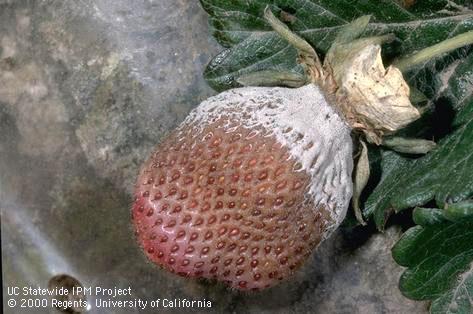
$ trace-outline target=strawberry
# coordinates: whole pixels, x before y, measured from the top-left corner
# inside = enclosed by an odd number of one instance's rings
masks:
[[[239,290],[256,290],[272,286],[289,276],[300,267],[321,241],[335,229],[344,217],[352,194],[351,172],[353,167],[351,129],[315,84],[297,88],[243,87],[224,92],[201,103],[180,126],[166,137],[142,167],[137,181],[132,216],[138,241],[146,255],[151,261],[180,276],[215,279]]]

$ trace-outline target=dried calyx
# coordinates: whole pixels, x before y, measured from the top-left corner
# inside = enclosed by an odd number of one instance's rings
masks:
[[[381,57],[381,43],[394,40],[394,35],[386,35],[377,37],[359,38],[368,25],[370,17],[364,16],[347,25],[338,35],[327,54],[322,65],[314,49],[304,40],[293,33],[266,8],[265,17],[277,32],[299,50],[300,62],[305,68],[310,81],[322,87],[330,101],[341,113],[353,129],[362,131],[370,143],[381,144],[383,135],[392,133],[420,117],[420,111],[411,104],[409,97],[409,88],[400,71],[395,66],[384,67]]]

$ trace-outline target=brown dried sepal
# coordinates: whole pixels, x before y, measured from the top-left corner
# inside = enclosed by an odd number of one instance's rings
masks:
[[[329,98],[345,117],[352,128],[364,132],[369,142],[381,144],[383,135],[390,134],[402,128],[420,117],[420,111],[412,105],[409,99],[410,92],[409,87],[405,81],[400,70],[394,66],[384,67],[381,56],[381,44],[393,40],[395,36],[391,34],[375,37],[362,38],[358,39],[365,30],[369,22],[370,16],[364,16],[355,20],[340,31],[326,55],[323,66],[308,63],[301,60],[306,67],[306,72],[312,82],[322,87],[325,91]]]
[[[380,45],[376,43],[368,43],[347,54],[342,62],[333,62],[329,59],[325,66],[332,69],[333,77],[337,87],[334,93],[336,104],[343,113],[353,128],[363,131],[370,142],[381,144],[383,135],[392,133],[404,127],[421,116],[419,110],[412,105],[409,99],[410,90],[401,73],[395,66],[389,66],[386,70],[382,62]]]

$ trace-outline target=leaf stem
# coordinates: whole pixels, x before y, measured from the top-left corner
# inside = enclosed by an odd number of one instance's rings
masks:
[[[405,72],[417,65],[425,62],[433,58],[456,49],[473,43],[473,31],[469,31],[451,38],[443,41],[437,44],[430,47],[424,49],[412,55],[398,60],[392,63],[402,72]]]
[[[319,65],[321,64],[317,54],[313,47],[306,41],[304,39],[293,32],[282,22],[274,16],[269,7],[267,5],[264,11],[264,16],[266,20],[271,26],[275,32],[276,32],[284,39],[290,44],[300,51],[299,52],[315,59],[317,64]]]

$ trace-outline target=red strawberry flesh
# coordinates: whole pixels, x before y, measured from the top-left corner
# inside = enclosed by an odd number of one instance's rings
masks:
[[[264,129],[227,128],[225,117],[202,128],[199,134],[193,134],[195,128],[189,127],[171,133],[158,147],[156,151],[144,165],[138,178],[132,214],[138,240],[148,258],[156,264],[182,276],[215,279],[239,290],[255,290],[272,286],[293,273],[306,259],[321,240],[329,215],[324,207],[316,208],[306,195],[310,177],[303,171],[298,171],[300,166],[289,154],[287,149]]]

